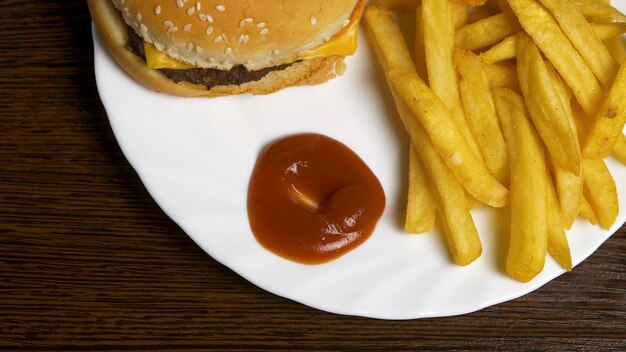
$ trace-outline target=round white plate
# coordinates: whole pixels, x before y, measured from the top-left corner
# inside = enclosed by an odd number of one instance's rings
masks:
[[[125,155],[159,206],[207,253],[254,284],[270,292],[328,312],[386,319],[407,319],[456,315],[470,312],[521,296],[538,288],[565,272],[549,257],[543,272],[528,284],[519,283],[505,276],[503,269],[507,233],[506,210],[477,209],[473,213],[483,244],[483,255],[469,267],[457,267],[451,261],[438,232],[415,236],[404,234],[403,227],[407,172],[408,140],[396,114],[365,38],[361,38],[358,53],[347,59],[348,70],[344,76],[319,86],[290,88],[269,96],[237,96],[214,99],[182,99],[151,92],[136,83],[114,63],[95,34],[95,68],[99,92],[117,139]],[[257,243],[249,228],[246,209],[247,184],[257,156],[262,147],[276,138],[303,132],[314,132],[324,134],[343,142],[361,156],[380,179],[387,196],[387,207],[373,235],[366,243],[339,259],[325,265],[309,266],[290,262],[267,251]],[[568,234],[575,265],[593,253],[626,219],[626,168],[609,159],[608,164],[617,182],[622,207],[617,224],[608,232],[579,220]]]

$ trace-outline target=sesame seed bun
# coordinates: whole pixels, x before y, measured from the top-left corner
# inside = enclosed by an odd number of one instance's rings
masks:
[[[247,1],[234,0],[204,1],[182,0],[178,1],[138,0],[87,0],[94,23],[103,43],[116,61],[134,78],[147,87],[157,91],[180,96],[205,96],[209,97],[244,93],[265,94],[293,85],[322,83],[343,73],[345,69],[342,56],[332,56],[295,61],[299,55],[324,43],[340,31],[351,21],[358,21],[364,5],[364,0],[319,0],[285,1],[269,0]],[[161,72],[148,67],[143,59],[128,50],[128,25],[144,40],[152,44],[167,55],[196,67],[229,70],[236,65],[242,65],[251,71],[290,63],[287,68],[270,72],[262,79],[237,85],[208,87],[187,82],[176,83]]]

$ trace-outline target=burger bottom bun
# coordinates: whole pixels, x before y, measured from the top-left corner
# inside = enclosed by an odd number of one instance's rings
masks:
[[[96,28],[104,45],[112,56],[123,69],[142,85],[155,91],[183,97],[214,97],[247,93],[256,94],[269,94],[289,86],[300,85],[310,85],[323,83],[344,73],[346,68],[343,56],[333,56],[309,59],[297,62],[284,69],[270,72],[260,80],[247,82],[239,85],[231,85],[215,86],[208,90],[206,86],[185,82],[176,83],[158,70],[149,68],[144,60],[128,50],[128,40],[127,27],[121,16],[110,0],[88,0],[89,8]]]

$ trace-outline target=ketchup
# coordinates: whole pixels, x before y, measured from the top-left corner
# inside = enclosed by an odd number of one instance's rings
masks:
[[[258,242],[268,250],[286,259],[305,264],[319,264],[333,260],[354,249],[370,237],[385,207],[385,196],[381,184],[366,164],[350,149],[336,140],[317,134],[301,134],[280,139],[272,143],[263,150],[256,163],[249,186],[247,203],[250,226]]]

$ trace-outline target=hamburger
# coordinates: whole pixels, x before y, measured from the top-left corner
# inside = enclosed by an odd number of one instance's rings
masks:
[[[358,26],[365,0],[102,0],[88,0],[89,8],[97,31],[104,45],[120,66],[141,84],[155,91],[183,97],[212,97],[245,93],[268,94],[289,86],[319,84],[341,75],[345,70],[344,58],[356,51]]]

